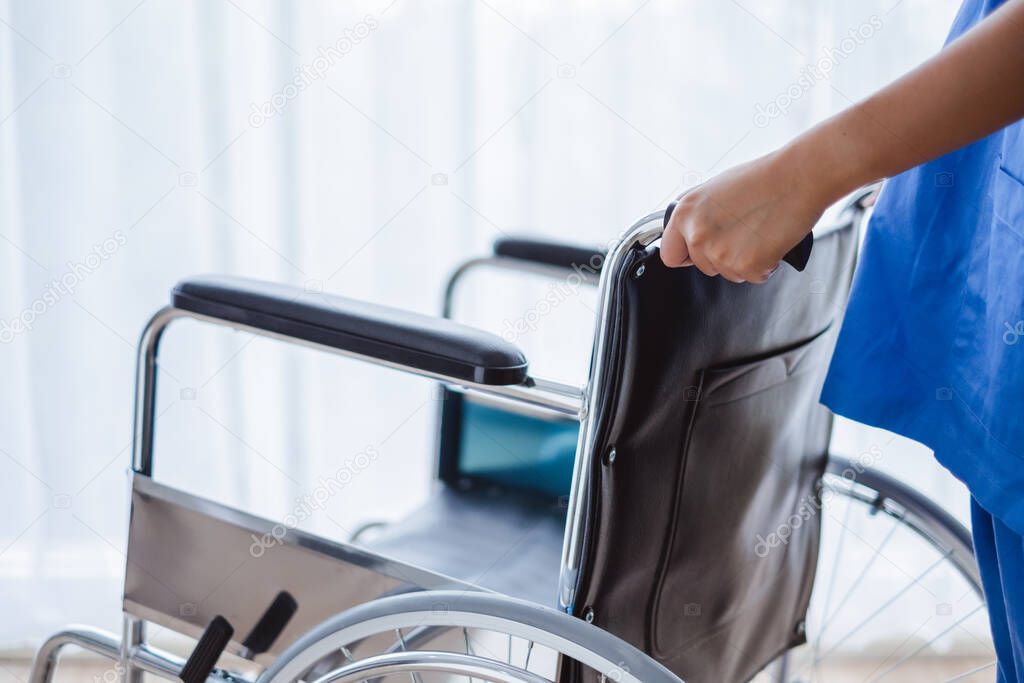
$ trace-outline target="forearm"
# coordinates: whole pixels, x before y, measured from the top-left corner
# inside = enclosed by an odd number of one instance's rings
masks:
[[[1009,0],[1002,8],[930,60],[872,96],[815,127],[780,151],[806,171],[807,182],[819,185],[823,200],[830,203],[863,184],[899,173],[961,147],[994,132],[1024,117],[1024,0]]]

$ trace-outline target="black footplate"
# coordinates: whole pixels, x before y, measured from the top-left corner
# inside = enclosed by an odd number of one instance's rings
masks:
[[[210,622],[183,668],[179,677],[185,683],[205,683],[234,633],[234,629],[224,617],[218,615]]]
[[[288,624],[298,608],[298,604],[292,595],[286,591],[280,591],[241,645],[246,649],[246,656],[251,658],[269,650]]]

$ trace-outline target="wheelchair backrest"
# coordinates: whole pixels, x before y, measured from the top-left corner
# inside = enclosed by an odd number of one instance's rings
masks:
[[[831,415],[817,400],[851,281],[863,207],[854,201],[833,222],[819,227],[811,260],[802,274],[784,266],[764,286],[737,285],[720,278],[707,278],[694,268],[672,270],[663,266],[656,246],[638,242],[603,264],[603,321],[595,346],[588,404],[579,456],[574,446],[576,424],[546,417],[512,414],[508,406],[482,404],[475,398],[445,389],[439,465],[439,477],[448,484],[512,486],[552,497],[568,493],[572,460],[589,471],[577,472],[584,499],[569,511],[569,523],[582,518],[580,564],[570,572],[571,596],[562,606],[642,648],[685,680],[744,681],[751,677],[786,648],[803,642],[803,624],[816,569],[821,507],[819,487],[831,433]],[[637,225],[657,224],[654,214]]]
[[[803,624],[815,573],[820,527],[820,479],[825,469],[832,415],[817,401],[851,281],[861,210],[845,213],[843,222],[817,237],[810,263],[802,274],[784,266],[764,285],[733,284],[721,278],[707,278],[694,268],[664,268],[655,247],[633,248],[608,277],[613,278],[604,359],[606,379],[596,417],[584,553],[573,610],[650,653],[684,680],[746,681],[787,647],[803,642]]]

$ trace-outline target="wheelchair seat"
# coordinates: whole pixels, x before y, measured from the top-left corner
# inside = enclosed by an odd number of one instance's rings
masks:
[[[558,578],[565,523],[565,510],[535,496],[503,490],[462,490],[445,485],[432,495],[429,501],[400,522],[388,527],[365,545],[374,552],[496,592],[550,606],[556,603]]]

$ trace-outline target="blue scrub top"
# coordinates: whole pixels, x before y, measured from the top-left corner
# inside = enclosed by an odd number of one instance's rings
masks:
[[[1019,122],[980,141],[890,179],[885,183],[868,228],[849,304],[821,400],[836,413],[910,437],[933,449],[938,460],[967,485],[982,506],[1016,532],[1024,535],[1024,123]],[[1004,0],[966,0],[954,23],[949,40],[954,40],[998,7]],[[1020,80],[1005,87],[1024,87],[1023,73]]]

